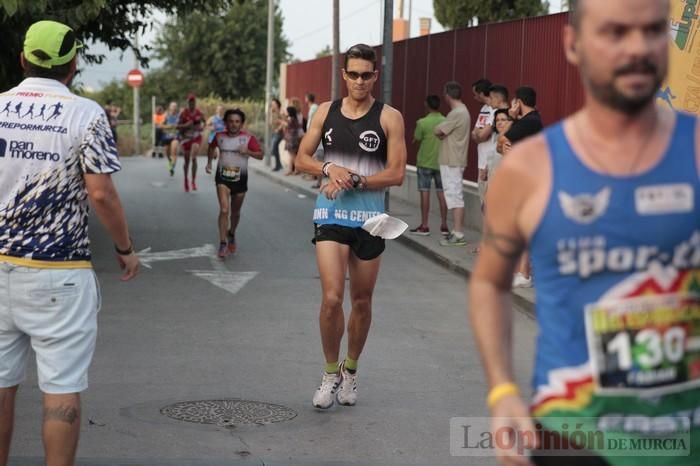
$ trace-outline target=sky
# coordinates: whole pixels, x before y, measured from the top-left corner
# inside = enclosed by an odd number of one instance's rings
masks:
[[[321,50],[332,43],[332,0],[278,0],[284,18],[283,33],[290,43],[289,51],[293,57],[302,60],[312,59]],[[358,42],[362,42],[374,45],[381,43],[383,0],[340,0],[340,47],[341,51]],[[114,79],[126,79],[127,72],[135,66],[132,52],[109,51],[103,44],[88,44],[91,53],[107,53],[107,58],[101,65],[83,66],[83,71],[79,79],[87,88],[97,89]],[[425,17],[432,18],[432,32],[440,32],[444,30],[433,16],[433,0],[412,0],[411,37],[417,36],[419,29],[418,18]],[[164,15],[156,13],[152,19],[153,29],[141,38],[141,43],[150,43],[155,39],[160,25],[167,19]],[[550,0],[550,12],[560,12],[561,0]],[[404,0],[404,18],[408,18],[409,0]],[[395,16],[398,15],[398,0],[394,0]],[[151,68],[158,67],[158,61],[151,61]],[[313,18],[309,17],[309,12],[313,12]]]

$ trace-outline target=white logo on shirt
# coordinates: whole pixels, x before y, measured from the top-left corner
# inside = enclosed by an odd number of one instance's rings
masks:
[[[324,136],[326,140],[326,145],[331,145],[332,143],[332,139],[331,135],[333,131],[333,128],[330,128],[324,135]]]
[[[559,192],[559,199],[564,215],[568,218],[580,224],[589,224],[593,222],[604,214],[609,204],[611,193],[611,189],[608,186],[595,195],[587,194],[581,194],[577,196],[572,196],[562,191]]]
[[[378,150],[380,143],[380,139],[377,133],[371,129],[360,134],[359,139],[359,147],[368,152],[374,152]]]
[[[641,215],[652,215],[682,213],[692,212],[694,205],[694,190],[692,185],[685,183],[679,183],[675,184],[666,184],[640,187],[635,190],[635,205],[637,213]]]

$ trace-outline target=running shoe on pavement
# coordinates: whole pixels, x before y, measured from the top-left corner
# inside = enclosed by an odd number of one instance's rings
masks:
[[[227,236],[228,242],[228,253],[231,254],[235,253],[237,248],[236,245],[235,236],[229,231]]]
[[[444,238],[448,238],[450,235],[450,231],[448,227],[446,226],[441,226],[440,229],[441,234],[443,237]]]
[[[331,374],[324,372],[320,386],[318,388],[314,394],[313,399],[313,406],[320,409],[328,409],[334,404],[337,390],[341,382],[341,375],[335,373]]]
[[[223,242],[221,242],[219,247],[218,254],[217,254],[219,258],[224,259],[227,257],[228,253],[228,247],[227,243]]]
[[[343,361],[340,366],[341,382],[338,389],[336,397],[337,400],[340,405],[349,406],[355,406],[357,399],[357,372],[353,373],[345,369],[345,362]]]

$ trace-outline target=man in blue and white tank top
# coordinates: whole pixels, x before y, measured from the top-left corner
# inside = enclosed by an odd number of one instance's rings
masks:
[[[315,235],[313,241],[316,246],[323,295],[320,313],[321,337],[326,364],[321,384],[314,394],[313,405],[324,410],[332,406],[336,398],[342,405],[355,405],[357,396],[357,364],[370,328],[372,296],[384,247],[384,239],[371,235],[361,228],[365,221],[384,212],[384,192],[386,188],[402,184],[405,172],[406,156],[403,117],[397,110],[374,99],[371,92],[377,77],[375,50],[363,43],[350,47],[345,57],[343,73],[349,97],[320,105],[298,152],[297,169],[313,175],[325,177],[314,211]],[[348,347],[346,359],[338,365],[340,347],[345,325],[343,302],[346,275],[349,271],[352,292],[352,309],[348,323]],[[316,161],[313,156],[320,141],[324,144],[325,162]]]
[[[700,465],[700,131],[697,118],[655,104],[655,95],[667,73],[669,53],[669,0],[579,0],[563,33],[567,60],[579,69],[586,93],[585,107],[562,122],[515,146],[503,161],[488,192],[483,246],[470,287],[470,313],[491,390],[486,398],[493,417],[493,433],[523,434],[516,443],[531,449],[530,459],[505,449],[497,449],[503,464],[632,465]],[[512,376],[511,312],[508,295],[517,258],[526,248],[530,250],[537,291],[536,315],[539,328],[531,400],[524,401]]]

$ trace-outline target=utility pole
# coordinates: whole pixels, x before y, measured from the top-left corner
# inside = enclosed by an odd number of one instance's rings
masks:
[[[382,54],[382,79],[383,101],[386,104],[391,104],[392,88],[393,58],[393,0],[384,0],[384,24]],[[389,189],[385,189],[385,210],[390,211],[390,194]]]
[[[272,149],[270,125],[271,114],[270,110],[272,95],[271,96],[272,88],[274,57],[274,22],[275,4],[274,0],[268,0],[268,13],[267,36],[267,52],[265,94],[265,143],[266,149],[264,157],[264,165],[269,166],[271,162],[270,157]]]
[[[392,88],[393,58],[393,0],[384,0],[384,27],[383,36],[382,59],[382,79],[383,101],[387,104],[391,104]]]
[[[140,155],[140,111],[139,88],[138,86],[133,86],[133,122],[134,144],[134,155]],[[139,61],[137,52],[139,48],[139,40],[138,29],[135,34],[134,43],[134,68],[139,69]]]
[[[333,42],[332,65],[331,97],[331,100],[336,100],[340,97],[339,88],[339,53],[340,55],[339,46],[339,0],[333,0]]]

